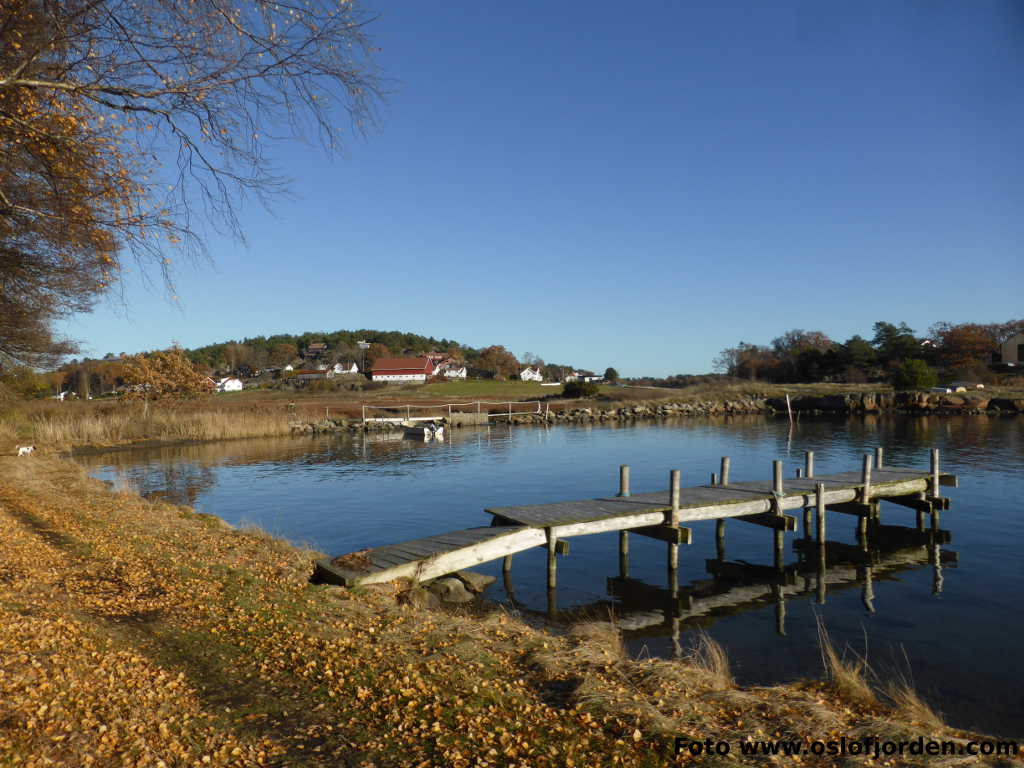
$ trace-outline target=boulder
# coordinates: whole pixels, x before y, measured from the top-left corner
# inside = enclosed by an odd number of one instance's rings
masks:
[[[474,599],[472,594],[466,590],[465,586],[460,579],[453,577],[447,577],[436,580],[427,588],[442,601],[450,603],[463,603],[472,601]]]
[[[399,594],[398,602],[402,604],[412,605],[420,608],[431,609],[439,608],[441,600],[437,595],[430,591],[421,587],[415,587]]]
[[[468,589],[476,593],[482,593],[488,586],[496,581],[496,577],[468,570],[463,570],[455,573],[454,575],[463,582]]]

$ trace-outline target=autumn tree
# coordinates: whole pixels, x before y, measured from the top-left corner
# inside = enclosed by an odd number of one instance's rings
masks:
[[[620,377],[618,371],[613,367],[608,367],[604,374],[604,379],[609,382],[613,383],[618,382]]]
[[[498,377],[507,378],[519,373],[520,367],[519,361],[503,345],[493,345],[482,350],[476,365],[483,370],[493,373]]]
[[[127,399],[143,400],[146,404],[154,400],[175,399],[190,399],[210,394],[212,390],[207,379],[198,372],[193,364],[178,346],[170,349],[131,357],[125,361],[123,375],[127,388],[125,395]]]
[[[217,229],[241,236],[237,206],[250,195],[263,199],[283,185],[267,158],[268,135],[289,139],[312,127],[329,151],[338,148],[345,123],[336,119],[339,111],[348,115],[352,129],[359,131],[370,121],[378,87],[369,67],[364,17],[355,3],[324,0],[284,3],[269,0],[6,0],[0,7],[0,363],[45,364],[73,348],[53,336],[53,322],[63,315],[86,310],[117,281],[126,256],[154,269],[170,287],[169,267],[173,254],[197,257],[204,252],[193,222],[203,216]]]
[[[271,365],[278,366],[283,366],[288,364],[298,356],[298,350],[296,345],[284,342],[273,345],[268,354],[268,359]]]
[[[367,369],[371,370],[374,364],[378,359],[390,357],[392,353],[388,347],[378,342],[372,342],[366,350],[365,357]]]

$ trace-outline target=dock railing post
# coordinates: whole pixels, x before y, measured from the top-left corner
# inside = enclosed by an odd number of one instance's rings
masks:
[[[628,577],[629,567],[629,535],[627,530],[619,530],[619,563],[620,577],[624,579]],[[630,497],[630,465],[620,465],[619,470],[619,497]]]
[[[804,476],[807,478],[813,478],[814,474],[814,451],[805,451],[805,459]]]
[[[671,509],[668,522],[674,528],[678,529],[680,512],[680,474],[679,470],[671,470],[670,475],[670,503]],[[674,543],[668,543],[668,569],[673,572],[678,569],[678,544]]]
[[[825,487],[824,483],[818,482],[815,486],[815,493],[817,524],[818,563],[817,586],[817,602],[824,605],[826,592],[825,573],[827,569],[826,549],[826,520]]]
[[[730,463],[730,457],[725,456],[721,458],[720,474],[719,472],[720,484],[723,486],[728,486],[729,482]]]
[[[884,451],[883,446],[877,446],[875,449],[875,468],[881,470],[883,465]]]
[[[861,478],[862,488],[862,496],[861,501],[865,504],[870,504],[872,470],[873,458],[871,454],[865,454],[863,457]]]
[[[784,491],[783,486],[783,462],[779,460],[773,460],[773,480],[772,484],[774,500],[772,505],[776,514],[780,519],[779,524],[773,530],[773,539],[774,565],[777,571],[781,572],[784,568],[784,530],[781,526],[781,519],[783,515],[781,507],[781,502]]]

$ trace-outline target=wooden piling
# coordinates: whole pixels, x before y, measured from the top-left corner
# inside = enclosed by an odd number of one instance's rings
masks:
[[[865,567],[865,577],[864,586],[862,594],[862,602],[869,613],[875,613],[874,600],[873,575],[873,567],[869,565]]]
[[[727,486],[729,483],[730,457],[726,456],[721,458],[720,475],[719,473],[720,483],[723,486]]]
[[[883,465],[884,449],[880,446],[875,447],[875,469],[882,469]]]
[[[716,522],[716,551],[718,560],[724,561],[726,556],[725,549],[725,519],[718,519]]]
[[[777,528],[773,530],[773,560],[775,569],[780,572],[784,570],[784,531]]]
[[[503,573],[510,573],[512,569],[512,555],[508,555],[503,558],[503,565],[502,567]]]
[[[825,484],[818,482],[815,487],[817,526],[817,541],[820,548],[824,548],[826,539],[826,523]]]
[[[861,477],[862,488],[861,495],[861,502],[867,505],[870,501],[871,484],[873,457],[869,454],[865,454],[863,457]]]
[[[802,469],[801,467],[797,467],[795,471],[795,476],[798,480],[802,478]]]
[[[776,631],[779,636],[786,636],[785,627],[785,619],[786,615],[785,600],[785,594],[782,586],[776,583],[773,588],[776,605],[775,604]]]
[[[620,577],[627,579],[629,571],[629,535],[627,530],[621,530],[619,533],[619,565]],[[624,464],[619,466],[619,497],[630,497],[630,466]]]
[[[669,524],[676,529],[679,525],[680,509],[680,474],[679,470],[671,470],[670,475],[670,504],[671,508]],[[669,543],[667,553],[669,571],[674,573],[678,568],[678,551],[679,545],[675,543]]]
[[[806,478],[813,478],[814,474],[814,451],[805,451],[805,461],[804,474]]]
[[[940,497],[940,491],[939,448],[932,448],[930,457],[931,491],[930,495],[933,497]]]
[[[783,494],[783,462],[780,460],[773,460],[773,492],[779,494]]]
[[[812,524],[812,507],[805,507],[803,510],[803,518],[804,538],[809,540],[812,536],[811,530]]]
[[[547,534],[547,586],[549,590],[553,590],[557,587],[556,564],[556,552],[557,538],[549,528]]]
[[[718,475],[715,473],[711,473],[710,480],[710,485],[715,486],[719,485],[718,484]]]
[[[925,512],[922,510],[918,510],[916,513],[916,526],[918,531],[925,531]]]

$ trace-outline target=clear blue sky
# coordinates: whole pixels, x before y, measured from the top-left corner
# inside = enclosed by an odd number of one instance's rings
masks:
[[[127,311],[109,303],[68,323],[65,330],[93,355],[165,347],[173,340],[191,346],[261,334],[370,327],[452,338],[474,346],[494,344],[601,371],[612,364],[624,375],[706,372],[718,351],[741,340],[765,343],[790,328],[820,329],[841,342],[856,332],[869,337],[875,320],[906,321],[920,333],[936,320],[991,322],[1023,316],[1021,297],[1024,231],[1024,5],[1015,0],[830,2],[501,2],[456,0],[440,4],[372,2],[379,17],[369,27],[383,75],[396,80],[373,135],[351,141],[344,155],[330,162],[315,142],[276,146],[276,159],[293,181],[291,198],[277,200],[271,214],[254,203],[241,213],[249,246],[214,237],[209,242],[214,264],[178,270],[178,306],[131,274],[126,281]]]

